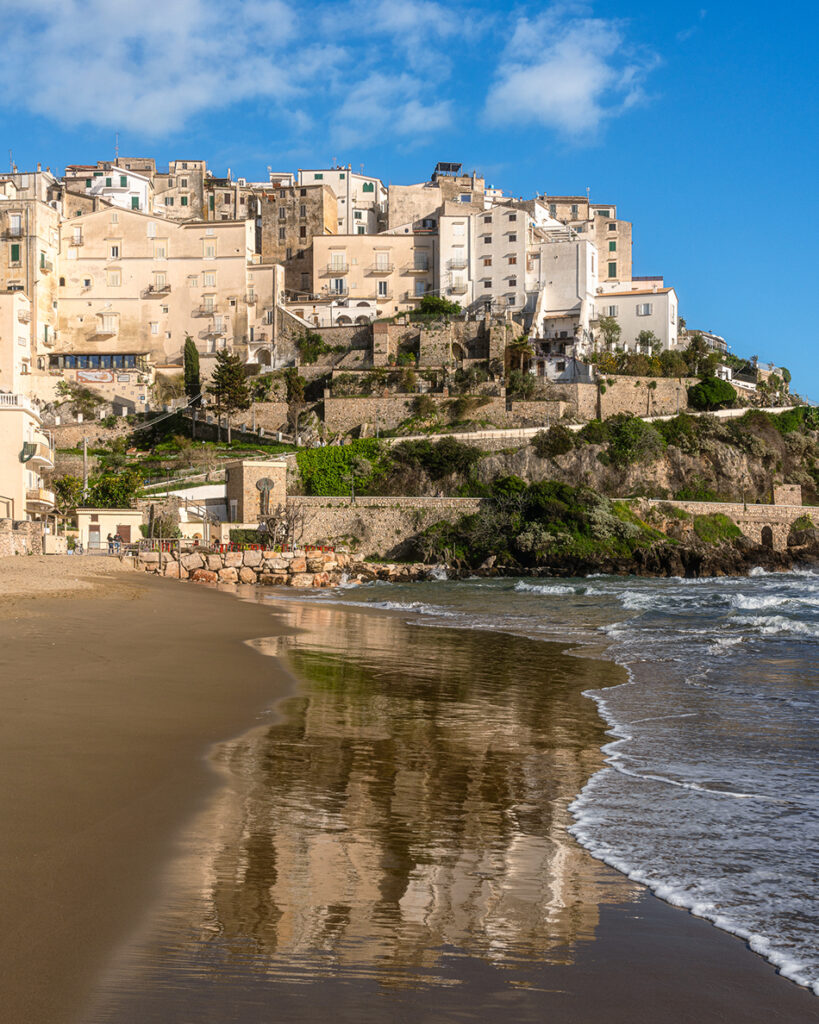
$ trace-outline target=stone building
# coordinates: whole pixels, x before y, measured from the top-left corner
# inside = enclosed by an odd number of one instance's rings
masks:
[[[369,308],[374,299],[379,317],[415,309],[422,297],[437,290],[438,235],[431,233],[409,235],[386,233],[378,235],[343,235],[315,237],[313,245],[313,292],[340,308],[335,323],[355,323],[358,316],[356,308]]]
[[[354,172],[349,165],[317,169],[298,169],[298,182],[299,186],[321,184],[327,185],[336,197],[338,205],[336,234],[374,234],[387,227],[388,190],[378,178]]]
[[[55,368],[74,367],[81,356],[89,370],[133,369],[142,359],[161,364],[180,360],[186,335],[190,335],[204,355],[229,346],[245,352],[254,332],[262,330],[273,304],[273,268],[255,265],[252,222],[173,222],[130,211],[109,209],[63,222],[61,268],[59,278],[59,344],[52,350],[51,361]]]
[[[538,199],[548,210],[550,216],[592,240],[597,250],[599,265],[599,278],[601,282],[617,283],[630,281],[632,277],[632,223],[617,219],[616,205],[591,204],[587,196],[554,196],[544,195]]]
[[[323,183],[314,185],[286,186],[264,190],[259,197],[259,237],[257,247],[263,263],[278,263],[285,267],[285,288],[292,293],[314,293],[314,241],[337,233],[338,201],[332,189]]]
[[[227,464],[225,473],[228,520],[235,523],[254,523],[274,512],[279,505],[284,506],[287,500],[286,483],[287,464],[283,461],[251,461],[239,460]]]

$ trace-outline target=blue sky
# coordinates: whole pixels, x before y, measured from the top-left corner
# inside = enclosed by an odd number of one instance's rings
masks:
[[[816,184],[819,149],[816,112],[818,14],[812,4],[608,3],[574,4],[358,0],[300,5],[265,0],[0,0],[6,42],[0,73],[0,121],[19,169],[111,159],[118,130],[121,154],[206,159],[215,172],[264,180],[268,165],[280,171],[338,160],[397,183],[425,180],[438,160],[458,160],[510,194],[590,192],[594,202],[617,203],[620,216],[634,223],[634,274],[662,273],[677,289],[687,323],[723,334],[737,353],[789,365],[797,390],[819,400],[819,365],[814,355],[818,322],[812,306],[817,280]]]

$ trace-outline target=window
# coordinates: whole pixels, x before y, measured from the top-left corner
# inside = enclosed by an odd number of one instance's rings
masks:
[[[617,266],[616,262],[608,262],[608,277],[617,277]]]
[[[310,288],[310,275],[306,273],[301,273],[301,285],[302,289],[306,290]]]
[[[516,288],[517,286],[517,279],[513,277],[509,279],[509,287],[512,288]]]
[[[19,265],[21,261],[20,252],[21,247],[19,243],[12,243],[10,247],[10,263],[13,265]]]
[[[286,237],[286,227],[280,227],[278,233],[278,237],[280,241],[284,241]]]
[[[379,280],[377,283],[377,292],[378,296],[382,298],[386,298],[388,294],[388,282],[384,280]]]
[[[303,249],[299,249],[296,253],[296,259],[302,260],[305,256],[305,252]]]
[[[286,209],[283,205],[279,207],[278,216],[280,220],[286,219]]]
[[[216,314],[213,318],[213,328],[215,332],[220,333],[224,330],[224,320],[222,315]]]
[[[306,218],[307,214],[307,208],[306,204],[300,204],[299,216],[302,218]]]
[[[286,250],[286,260],[288,260],[292,259],[293,253],[292,247],[287,247]]]
[[[156,233],[156,224],[150,221],[147,226],[147,237],[151,238],[155,237]]]
[[[114,212],[111,213],[110,221],[112,225],[116,225],[118,222],[118,213],[114,211]]]
[[[571,218],[576,219],[579,215],[579,208],[577,204],[572,204],[571,209]]]
[[[364,182],[362,186],[362,192],[370,192],[370,193],[374,192],[374,182]]]
[[[487,279],[482,281],[482,287],[486,290],[491,290],[492,286],[492,281]]]
[[[471,194],[459,194],[459,202],[464,203],[471,203]]]
[[[344,291],[344,278],[336,278],[331,280],[331,292],[337,294],[342,294]]]
[[[121,174],[120,179],[120,186],[124,188],[128,186],[128,181],[127,176]]]
[[[111,270],[107,272],[107,283],[109,287],[119,287],[121,284],[121,272],[118,270]]]
[[[598,209],[594,211],[596,215],[606,218],[610,217],[610,209]]]
[[[59,286],[64,287],[66,282],[65,281],[65,277],[60,276],[59,281]]]
[[[608,244],[608,252],[616,252],[617,248],[616,240],[610,240]]]
[[[556,219],[557,215],[557,207],[555,203],[549,203],[549,214],[551,218]]]
[[[208,199],[208,205],[210,210],[213,211],[214,209],[214,196],[211,194]]]
[[[167,315],[169,311],[169,307],[166,305],[161,305],[160,310],[162,314]]]
[[[616,222],[612,222],[608,224],[608,230],[611,231],[616,231],[617,227],[617,226]]]
[[[187,196],[183,196],[180,198],[180,202],[181,206],[188,206],[189,201]]]
[[[83,281],[83,287],[86,288],[90,288],[92,285],[92,279],[90,278],[84,278]]]
[[[452,226],[452,232],[453,236],[463,237],[465,233],[465,224],[462,222],[455,222]]]
[[[323,180],[323,173],[321,172],[316,172],[318,173],[314,173],[314,180]]]
[[[120,255],[120,247],[119,243],[112,243],[109,247],[109,257],[112,259],[119,259]]]
[[[157,239],[154,243],[154,259],[167,259],[167,247],[165,239]]]
[[[204,248],[204,259],[214,259],[216,256],[216,245],[214,241],[210,241],[205,243]]]
[[[604,307],[604,315],[610,317],[618,317],[619,307],[616,305],[612,305],[610,306]]]
[[[22,233],[22,215],[18,213],[12,213],[9,218],[10,232],[11,236],[20,236]]]
[[[425,281],[421,280],[416,280],[414,290],[416,298],[422,296],[427,292],[427,285]]]
[[[202,305],[204,310],[212,311],[214,308],[214,295],[204,295],[202,298]]]
[[[118,317],[113,314],[104,314],[100,317],[101,323],[101,329],[102,333],[112,334],[117,332],[117,323]]]
[[[377,251],[375,254],[375,265],[377,269],[385,271],[389,269],[389,252],[383,251]]]
[[[517,239],[517,234],[515,233],[510,233],[508,239],[509,243],[516,243]]]
[[[216,273],[213,271],[205,271],[203,274],[203,287],[216,287]]]
[[[491,235],[484,235],[482,241],[486,244],[491,244],[493,240],[493,236]]]
[[[159,322],[150,322],[150,331],[151,335],[158,335],[159,331]]]
[[[185,170],[189,169],[188,168],[188,163],[186,162],[182,162],[181,164],[181,168]]]
[[[364,225],[357,225],[357,229],[356,233],[362,235],[366,234],[366,229]]]
[[[153,281],[154,289],[157,290],[163,290],[166,286],[166,277],[165,273],[155,273]]]
[[[86,189],[90,189],[91,188],[93,183],[93,179],[89,178],[85,180],[85,185]]]
[[[131,196],[131,209],[139,210],[139,196]]]
[[[636,310],[637,316],[648,316],[652,315],[653,309],[653,303],[643,303],[637,305]]]
[[[307,236],[307,231],[305,226],[300,226],[299,231],[299,237],[302,238],[306,238]]]
[[[110,177],[106,177],[105,182],[106,187],[112,187],[112,178]]]
[[[483,220],[484,224],[490,224],[492,223],[492,219],[491,215],[487,216],[484,216]]]
[[[429,254],[425,251],[416,251],[414,254],[414,269],[424,271],[429,271]]]
[[[517,263],[517,256],[515,255],[510,255],[512,256],[507,257],[507,263],[510,265],[516,265]]]
[[[492,257],[488,257],[483,259],[483,266],[486,267],[490,267],[492,264]]]
[[[301,197],[305,197],[307,196],[307,192],[306,188],[301,188],[300,191],[300,195]],[[282,190],[280,194],[283,199],[285,195],[285,194],[284,190]]]
[[[170,196],[166,196],[164,199],[164,204],[167,206],[173,206],[174,204],[174,198]]]
[[[229,205],[231,202],[231,193],[227,192],[223,194],[223,205]]]
[[[354,219],[359,220],[363,219],[363,213],[360,211],[356,210],[354,213]]]
[[[94,177],[98,177],[102,176],[102,172],[100,171],[95,171],[94,173]]]

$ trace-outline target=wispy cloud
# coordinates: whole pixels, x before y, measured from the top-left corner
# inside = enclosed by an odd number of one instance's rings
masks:
[[[424,87],[418,79],[408,74],[389,75],[379,72],[374,72],[350,90],[336,113],[332,130],[334,141],[341,146],[351,146],[371,138],[384,130],[392,137],[422,139],[449,126],[451,119],[451,104],[448,100],[424,99]]]
[[[139,5],[127,0],[4,0],[4,58],[0,65],[0,82],[5,96],[29,111],[72,125],[85,124],[159,136],[181,128],[188,117],[239,102],[263,99],[286,102],[299,92],[299,83],[285,54],[297,35],[292,8],[281,0],[239,0],[228,5],[212,0],[144,0]],[[316,47],[300,48],[300,71],[317,61]]]
[[[685,42],[696,34],[702,22],[708,13],[705,9],[700,9],[698,22],[676,33],[676,37],[679,42]]]
[[[643,83],[648,72],[659,63],[658,57],[629,44],[624,22],[589,16],[583,7],[555,5],[535,17],[519,16],[488,93],[486,111],[488,122],[497,126],[513,124],[538,124],[576,138],[591,135],[607,120],[644,100]]]

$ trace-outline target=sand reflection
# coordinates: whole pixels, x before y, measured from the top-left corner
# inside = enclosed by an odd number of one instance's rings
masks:
[[[195,984],[194,977],[261,975],[286,983],[318,979],[371,980],[389,986],[458,984],[458,959],[475,957],[509,973],[509,982],[524,984],[527,965],[572,963],[578,944],[593,940],[601,903],[627,901],[635,890],[629,881],[596,862],[567,835],[568,805],[601,761],[602,725],[581,690],[613,682],[611,665],[564,656],[556,646],[498,634],[410,625],[399,615],[361,613],[307,603],[287,605],[285,613],[297,633],[282,639],[256,642],[262,651],[284,657],[302,685],[279,709],[279,717],[218,748],[213,755],[227,783],[187,833],[169,885],[169,897],[136,959],[162,986]]]

